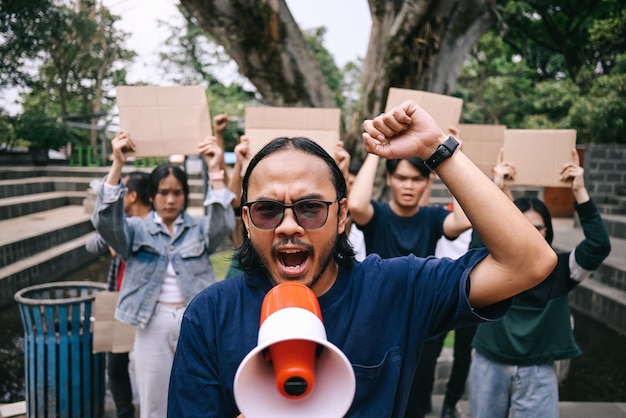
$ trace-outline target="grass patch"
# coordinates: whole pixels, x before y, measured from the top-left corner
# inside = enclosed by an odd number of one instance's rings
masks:
[[[446,348],[453,348],[454,346],[454,331],[448,333],[445,340],[444,341],[444,345],[442,345]]]
[[[223,280],[225,278],[230,266],[232,258],[232,251],[224,251],[222,252],[215,253],[210,256],[211,262],[213,266],[216,276],[216,280],[219,281]]]

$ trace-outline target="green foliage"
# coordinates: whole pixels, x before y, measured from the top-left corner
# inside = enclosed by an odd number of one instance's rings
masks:
[[[114,69],[114,63],[125,63],[134,56],[134,52],[126,50],[123,46],[127,34],[116,29],[114,24],[120,19],[105,8],[89,1],[71,0],[61,2],[37,0],[33,3],[36,7],[37,24],[43,27],[25,34],[33,38],[28,44],[14,50],[17,58],[11,63],[19,73],[29,73],[21,67],[35,56],[40,63],[35,76],[21,78],[29,89],[21,98],[24,111],[20,127],[21,136],[31,142],[40,141],[53,147],[68,141],[56,139],[69,135],[74,142],[95,144],[96,137],[87,129],[78,130],[50,121],[65,120],[76,120],[87,125],[99,118],[115,104],[105,92],[117,84],[124,84],[125,71],[118,66]],[[21,22],[27,18],[15,13],[11,22],[15,21],[14,28],[20,22],[28,26],[30,22]],[[51,129],[50,133],[44,135],[42,131],[46,127]],[[9,48],[10,41],[1,46]]]
[[[503,8],[503,24],[500,31],[486,33],[475,46],[463,69],[454,94],[464,98],[463,123],[500,123],[510,128],[535,129],[576,129],[578,140],[584,142],[626,142],[623,132],[626,114],[625,96],[626,60],[624,56],[626,20],[626,7],[619,2],[606,0],[598,2],[581,0],[573,2],[551,0],[547,2],[506,1]]]
[[[626,143],[626,137],[624,133],[626,126],[626,53],[617,57],[613,71],[609,74],[597,76],[590,87],[589,93],[573,104],[569,112],[571,127],[576,128],[585,142],[605,142]]]
[[[43,117],[29,113],[24,113],[16,118],[14,126],[15,134],[17,138],[27,141],[30,147],[34,147],[52,149],[56,149],[66,145],[69,141],[71,143],[75,142],[75,138],[73,130],[59,120]]]
[[[15,118],[7,114],[0,114],[0,145],[2,145],[8,149],[11,149],[17,142],[18,137],[15,133],[15,127],[14,129],[15,122]]]
[[[525,116],[531,112],[531,104],[527,97],[533,92],[533,84],[531,76],[532,71],[513,55],[509,48],[493,33],[488,33],[479,40],[468,58],[459,78],[455,94],[464,99],[464,113],[462,117],[462,123],[491,124],[503,124],[509,127],[520,127]]]
[[[598,66],[606,70],[610,67],[615,55],[624,50],[626,43],[624,36],[624,3],[620,0],[540,0],[529,1],[509,0],[504,2],[500,10],[502,12],[504,40],[515,52],[523,57],[530,67],[536,70],[538,79],[557,79],[567,77],[583,88],[584,80],[578,80],[578,74],[585,67],[590,66],[594,68]]]
[[[23,69],[26,64],[36,58],[42,44],[53,28],[52,21],[56,18],[52,0],[0,0],[0,89],[12,86],[25,86],[32,80],[31,74]]]
[[[325,27],[319,27],[304,32],[305,39],[313,52],[323,74],[327,85],[334,94],[336,103],[338,107],[342,107],[345,102],[342,90],[343,84],[343,75],[341,71],[336,65],[332,56],[328,50],[323,45],[324,37],[327,30]]]

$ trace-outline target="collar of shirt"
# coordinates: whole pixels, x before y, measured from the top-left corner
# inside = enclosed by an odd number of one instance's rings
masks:
[[[174,228],[174,233],[176,233],[184,222],[183,218],[181,213],[175,220],[173,224]],[[155,210],[154,215],[154,220],[155,224],[156,224],[167,230],[167,228],[164,224],[162,219]]]

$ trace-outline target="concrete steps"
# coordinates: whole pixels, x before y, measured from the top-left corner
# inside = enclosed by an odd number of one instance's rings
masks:
[[[88,253],[85,249],[85,244],[88,238],[88,234],[80,237],[18,261],[0,269],[0,306],[6,306],[14,302],[14,295],[16,290],[33,285],[62,280],[65,275],[77,269],[94,261],[99,256]]]
[[[626,214],[623,213],[619,214],[607,214],[603,213],[602,216],[606,227],[610,235],[613,237],[621,239],[626,239]]]
[[[600,267],[592,273],[590,277],[570,292],[570,303],[572,307],[599,321],[620,334],[626,334],[626,239],[613,236],[610,228],[612,251]],[[584,237],[581,227],[575,227],[573,219],[554,219],[555,238],[553,244],[554,248],[561,251],[571,251]],[[626,227],[626,217],[622,215],[613,218],[614,226]],[[602,215],[608,230],[608,223],[605,218],[613,215]]]
[[[87,234],[94,230],[90,220],[90,214],[86,214],[82,206],[73,205],[54,209],[8,220],[0,221],[0,228],[3,232],[0,242],[0,254],[1,266],[6,266],[40,252]]]
[[[33,194],[0,199],[0,220],[10,219],[70,205],[80,205],[85,196],[85,192],[70,192],[66,191],[62,192],[53,191],[51,192],[37,193]]]
[[[27,286],[63,279],[65,275],[94,261],[98,256],[87,253],[83,246],[94,229],[90,220],[94,193],[90,193],[89,184],[93,179],[102,178],[108,171],[108,167],[71,167],[65,166],[31,167],[17,166],[13,167],[0,167],[0,307],[13,303],[13,296],[16,291]],[[201,215],[204,196],[204,184],[200,174],[190,174],[189,179],[190,189],[189,210]],[[138,170],[131,165],[124,167],[124,172]]]
[[[28,286],[60,280],[69,273],[94,261],[98,257],[85,251],[85,242],[94,229],[91,223],[90,214],[85,211],[83,204],[90,180],[104,175],[101,169],[78,169],[70,167],[1,167],[0,175],[0,307],[14,303],[14,295],[17,290]]]

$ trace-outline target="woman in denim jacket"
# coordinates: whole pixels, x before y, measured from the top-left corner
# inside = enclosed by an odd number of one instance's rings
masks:
[[[199,144],[199,153],[204,155],[209,171],[210,184],[204,204],[207,210],[204,217],[195,219],[186,212],[189,190],[186,175],[178,166],[169,164],[157,167],[150,175],[149,192],[153,210],[145,219],[124,216],[123,195],[126,190],[120,182],[121,173],[128,153],[134,151],[135,146],[128,134],[121,132],[112,140],[113,163],[105,180],[93,181],[91,186],[98,195],[92,220],[98,232],[126,263],[125,271],[115,316],[118,320],[136,326],[134,349],[135,368],[139,395],[141,417],[165,418],[169,377],[183,313],[190,300],[200,291],[215,282],[215,275],[209,256],[233,230],[235,221],[231,203],[235,195],[225,187],[221,161],[223,153],[213,137],[209,137]]]

